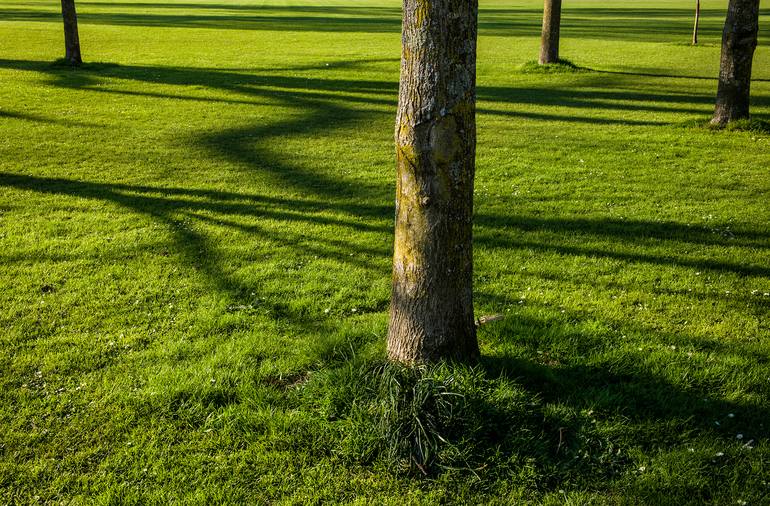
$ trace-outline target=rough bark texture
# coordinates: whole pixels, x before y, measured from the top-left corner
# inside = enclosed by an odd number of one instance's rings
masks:
[[[759,0],[730,0],[723,34],[718,87],[715,112],[711,123],[723,126],[732,121],[749,117],[750,84],[753,55],[757,43],[759,8]]]
[[[693,31],[692,42],[693,45],[697,45],[698,43],[699,17],[700,19],[700,0],[696,0],[695,18]]]
[[[559,59],[559,38],[560,30],[561,0],[545,0],[544,7],[540,53],[539,60],[539,64],[550,64],[557,63]]]
[[[68,63],[74,66],[82,64],[77,23],[77,17],[74,0],[61,0],[65,39],[65,58]]]
[[[477,359],[479,354],[473,313],[472,292],[472,207],[476,136],[475,117],[475,72],[478,0],[404,0],[400,89],[395,134],[397,157],[397,193],[392,295],[388,336],[388,355],[391,360],[410,363],[447,359],[467,361]]]

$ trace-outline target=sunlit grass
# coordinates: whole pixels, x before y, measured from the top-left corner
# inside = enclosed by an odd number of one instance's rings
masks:
[[[475,369],[437,367],[410,374],[383,366],[392,237],[395,166],[392,143],[398,82],[400,13],[398,2],[295,3],[79,2],[84,68],[74,71],[54,64],[64,48],[56,3],[14,1],[0,4],[0,496],[3,502],[232,502],[478,503],[483,502],[731,504],[760,504],[769,497],[770,303],[770,139],[770,55],[763,27],[752,86],[754,120],[733,132],[703,129],[713,108],[723,4],[704,0],[702,45],[689,47],[690,2],[652,2],[643,7],[587,1],[565,8],[562,53],[580,71],[534,74],[520,70],[537,55],[541,3],[482,2],[479,50],[479,134],[475,229],[475,296],[478,315],[501,313],[507,318],[480,329],[483,360]],[[427,446],[411,445],[426,420],[431,428]]]

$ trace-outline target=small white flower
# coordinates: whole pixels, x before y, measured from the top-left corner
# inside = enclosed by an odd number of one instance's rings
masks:
[[[324,313],[328,314],[330,312],[330,308],[326,308],[324,311]]]
[[[728,418],[733,418],[736,416],[732,413],[730,413],[726,416],[728,416]]]
[[[646,468],[645,466],[641,466],[637,469],[641,472],[643,472],[647,469]]]
[[[743,438],[743,434],[737,434],[736,438],[739,440],[742,440]]]
[[[356,311],[357,313],[357,308],[352,308],[351,312],[355,313]]]
[[[724,456],[724,453],[722,452],[717,452],[715,455],[715,456],[720,457]]]

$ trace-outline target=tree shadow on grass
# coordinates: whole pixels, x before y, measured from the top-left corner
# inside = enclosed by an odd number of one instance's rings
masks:
[[[0,119],[11,119],[25,121],[42,124],[57,125],[83,127],[87,128],[92,127],[100,127],[101,125],[94,123],[65,119],[49,118],[38,114],[34,114],[27,112],[17,112],[5,110],[0,110]]]
[[[178,4],[81,2],[78,16],[83,24],[153,27],[198,28],[335,33],[399,33],[401,29],[401,9],[393,7],[358,7],[301,5],[291,6],[269,5],[234,5],[218,3],[182,3]],[[562,21],[562,38],[598,38],[614,40],[659,41],[689,40],[692,13],[689,9],[641,8],[610,9],[583,7],[564,7]],[[541,9],[515,9],[485,8],[481,6],[479,13],[479,28],[481,36],[535,36],[539,34],[542,15]],[[53,22],[61,17],[56,11],[14,7],[1,9],[3,20]],[[718,38],[721,34],[725,12],[719,9],[701,9],[701,36]]]
[[[268,101],[281,104],[298,113],[267,125],[259,123],[193,135],[190,143],[204,146],[213,156],[221,157],[248,172],[269,176],[274,184],[306,195],[306,200],[211,192],[178,188],[160,188],[57,180],[2,174],[4,185],[62,193],[107,200],[159,218],[172,227],[172,213],[210,211],[221,216],[196,218],[228,226],[237,226],[232,217],[257,211],[270,218],[282,220],[309,220],[332,226],[351,226],[360,231],[368,227],[359,218],[376,220],[373,231],[391,232],[385,223],[393,213],[390,205],[379,204],[390,201],[390,190],[291,164],[273,139],[312,136],[320,132],[328,134],[341,126],[367,122],[395,106],[397,82],[290,76],[271,73],[173,67],[90,64],[78,71],[58,68],[48,63],[0,59],[0,67],[39,72],[51,78],[52,85],[97,93],[126,93],[153,98],[157,96],[228,103],[232,101],[246,104]],[[575,233],[622,242],[632,236],[638,245],[660,240],[724,247],[768,248],[768,235],[747,231],[731,231],[729,237],[701,227],[687,227],[679,224],[523,216],[501,216],[478,214],[476,243],[493,249],[526,248],[569,255],[596,256],[628,261],[728,271],[751,276],[768,276],[770,269],[760,265],[737,264],[720,260],[674,257],[619,250],[614,243],[608,249],[527,240],[527,231],[546,231],[558,234]],[[612,113],[627,110],[692,112],[690,105],[710,103],[711,97],[678,93],[640,94],[622,90],[581,90],[542,87],[517,89],[481,87],[479,93],[482,114],[518,114],[486,105],[558,105],[578,110],[603,108]],[[120,89],[118,85],[104,86],[103,79],[183,87],[186,92],[178,95]],[[183,230],[178,232],[178,246],[183,249],[186,240],[194,244],[190,251],[205,249],[205,239]],[[329,209],[350,217],[341,220],[313,217],[315,209]],[[227,97],[193,95],[192,86],[227,92]],[[609,124],[615,119],[573,116],[570,120]],[[564,119],[559,115],[543,114],[545,120]],[[361,64],[357,61],[339,61],[340,66]],[[666,105],[650,105],[654,99]],[[200,197],[206,200],[197,203],[192,197]],[[258,225],[248,225],[256,233]],[[212,278],[218,278],[214,268]]]
[[[735,432],[746,432],[746,439],[762,440],[770,436],[766,423],[770,416],[770,409],[766,403],[754,401],[727,401],[711,388],[685,388],[644,370],[643,361],[630,356],[621,364],[600,363],[595,365],[550,365],[504,355],[484,356],[481,362],[489,378],[509,378],[522,385],[535,397],[547,404],[566,406],[578,412],[591,412],[599,419],[606,420],[619,419],[624,421],[624,434],[617,434],[616,444],[627,449],[632,446],[642,445],[645,451],[679,446],[686,443],[682,436],[692,432],[704,437],[709,436],[722,440],[726,445],[735,445]],[[564,443],[574,438],[574,433],[564,438]],[[664,428],[667,432],[648,434]],[[584,418],[581,422],[585,424],[591,421]],[[733,352],[740,355],[740,349]]]
[[[311,220],[336,226],[366,227],[357,218],[375,219],[378,232],[389,233],[388,227],[382,224],[392,216],[392,207],[379,203],[391,200],[388,188],[369,186],[317,170],[310,170],[288,161],[273,139],[309,136],[322,132],[328,134],[341,126],[367,122],[395,106],[397,82],[290,76],[271,73],[225,71],[213,69],[105,64],[91,64],[78,71],[61,69],[44,62],[0,60],[0,67],[38,72],[50,77],[53,85],[89,92],[147,94],[150,99],[160,94],[149,91],[121,90],[117,85],[103,86],[102,78],[155,85],[173,85],[185,88],[200,87],[226,92],[228,97],[196,96],[190,93],[171,95],[181,100],[234,101],[247,104],[265,100],[283,105],[298,113],[278,122],[250,124],[225,130],[195,134],[189,142],[205,147],[213,156],[220,157],[251,173],[270,176],[274,185],[300,192],[307,200],[269,198],[257,195],[235,195],[219,192],[202,193],[181,188],[158,188],[56,180],[3,174],[3,184],[47,191],[57,187],[60,193],[108,200],[158,218],[172,227],[171,213],[208,210],[223,216],[198,218],[235,226],[231,217],[257,209],[267,217],[284,220],[307,220],[314,208],[330,209],[351,217],[343,222],[316,217]],[[632,236],[640,246],[647,241],[666,240],[709,246],[767,247],[768,235],[745,231],[733,231],[727,238],[705,228],[687,227],[674,223],[658,223],[519,216],[499,216],[480,214],[477,218],[477,244],[497,249],[528,248],[570,255],[598,256],[628,261],[728,271],[754,276],[768,276],[770,270],[764,266],[740,264],[708,259],[672,257],[619,250],[613,244],[605,250],[568,244],[549,244],[525,239],[528,231],[546,231],[562,234],[577,232],[587,236],[623,241]],[[482,104],[509,105],[557,105],[577,109],[605,108],[609,112],[628,110],[657,111],[661,110],[692,111],[687,105],[710,103],[711,97],[678,93],[640,94],[627,91],[563,89],[559,88],[517,89],[481,87],[478,94]],[[191,250],[205,249],[205,238],[192,236],[190,231],[179,231],[179,246],[183,248],[186,241],[196,244]],[[572,120],[602,123],[615,121],[609,118],[576,117]],[[510,112],[482,106],[482,113],[506,113]],[[205,198],[206,202],[192,202],[193,195]],[[355,65],[360,62],[340,61],[340,65]],[[510,232],[517,230],[524,233],[514,238]],[[649,105],[654,99],[667,105]],[[271,208],[264,207],[264,201],[269,199]],[[547,114],[544,119],[561,119]],[[245,198],[245,205],[235,202]]]
[[[262,104],[266,101],[278,101],[307,116],[307,120],[271,125],[254,125],[252,137],[270,131],[296,133],[296,128],[303,127],[302,131],[320,131],[339,123],[365,121],[373,114],[380,114],[396,105],[398,85],[396,81],[363,80],[320,77],[316,74],[306,77],[279,74],[269,71],[240,71],[200,68],[149,66],[133,66],[99,63],[86,64],[83,69],[75,71],[58,68],[46,62],[0,59],[0,67],[42,73],[50,77],[52,85],[97,93],[118,94],[218,103]],[[565,88],[547,83],[537,87],[506,87],[480,86],[477,90],[479,114],[595,124],[648,125],[667,124],[660,121],[628,118],[624,113],[664,112],[675,113],[702,113],[710,108],[714,98],[709,94],[698,94],[663,90],[653,93],[625,89],[617,90],[607,89],[615,84],[611,77],[597,81],[592,77],[590,88]],[[117,85],[106,86],[103,79],[118,79],[155,85],[175,85],[190,91],[178,94],[148,90],[126,90]],[[218,142],[231,140],[249,133],[245,128],[212,135],[210,140],[203,139],[203,143],[215,147]],[[325,72],[338,67],[361,65],[362,61],[338,61],[329,65],[307,66],[302,70]],[[226,91],[227,97],[198,96],[192,87]],[[535,111],[510,106],[551,106],[576,113]],[[768,97],[753,96],[753,104],[760,106],[768,104]]]
[[[379,462],[392,471],[410,469],[415,476],[451,473],[477,480],[482,487],[498,480],[511,481],[541,493],[562,490],[602,491],[635,473],[639,455],[655,455],[663,467],[666,456],[697,451],[689,460],[697,462],[714,457],[714,445],[746,473],[752,467],[739,455],[765,442],[770,434],[766,425],[770,409],[757,395],[744,401],[726,400],[719,388],[674,381],[645,364],[643,354],[593,360],[586,363],[559,363],[545,354],[538,360],[497,353],[483,355],[480,366],[471,369],[459,364],[441,364],[407,370],[380,362],[332,365],[304,393],[311,405],[321,404],[326,417],[347,420],[343,447],[333,450],[364,463]],[[704,469],[712,482],[730,483],[728,478]],[[692,487],[700,494],[715,494],[701,483]],[[760,478],[753,476],[747,482],[748,489],[759,485]],[[740,345],[725,353],[741,355],[744,348]],[[677,363],[673,366],[686,372],[688,367]],[[654,332],[648,340],[658,343]],[[735,440],[738,432],[746,439]]]
[[[268,173],[275,187],[286,187],[302,197],[281,197],[217,190],[94,182],[0,173],[0,187],[108,202],[156,220],[173,233],[173,247],[186,265],[201,269],[214,288],[238,303],[256,288],[229,272],[210,237],[188,222],[193,221],[267,237],[289,249],[305,240],[288,225],[277,232],[253,219],[262,217],[279,223],[328,227],[355,233],[392,234],[391,192],[388,188],[362,186],[351,181],[299,167],[275,149],[275,137],[307,136],[345,124],[364,122],[394,105],[396,84],[377,80],[306,79],[269,73],[265,75],[213,70],[106,65],[87,72],[54,70],[44,64],[3,60],[0,67],[34,70],[50,76],[55,85],[95,93],[102,76],[154,85],[203,86],[237,96],[243,103],[267,99],[297,110],[297,115],[267,125],[256,124],[193,135],[193,142],[248,171]],[[507,459],[535,459],[552,469],[544,487],[554,489],[567,479],[588,485],[592,479],[615,479],[628,470],[631,462],[625,452],[639,436],[648,450],[682,445],[681,431],[699,431],[726,443],[738,426],[725,421],[725,413],[734,413],[752,437],[768,437],[761,421],[770,417],[766,404],[724,401],[698,384],[691,388],[676,385],[642,366],[642,361],[628,355],[623,363],[551,364],[500,354],[485,356],[483,366],[488,379],[509,378],[525,388],[529,396],[570,412],[542,418],[539,411],[525,421],[527,428],[544,432],[527,451],[516,447],[512,431],[519,429],[495,403],[479,398],[478,407],[494,419],[493,429],[474,442],[486,453],[501,449],[495,438],[508,433],[511,444],[503,449]],[[767,248],[769,235],[754,231],[733,231],[729,238],[706,228],[674,223],[479,213],[476,222],[476,245],[508,252],[528,248],[562,255],[613,258],[629,266],[638,263],[713,270],[755,277],[770,277],[770,271],[764,266],[643,251],[659,240],[708,247]],[[387,263],[390,247],[354,244],[327,235],[302,244],[303,251],[372,272],[382,264],[346,254],[351,248]],[[481,87],[480,97],[496,104],[552,104],[553,97],[542,90],[522,92]],[[282,301],[273,301],[276,314],[287,320],[297,333],[320,328],[316,319],[286,307]],[[594,408],[605,421],[615,418],[630,420],[628,434],[607,436],[596,429],[593,416],[582,412]],[[589,92],[554,89],[549,91],[576,109],[596,106]],[[239,401],[233,393],[225,390],[200,397],[211,409]],[[599,101],[647,101],[650,97],[604,90],[596,96]],[[711,343],[719,357],[757,353],[749,347],[737,344],[733,350]],[[673,337],[605,319],[609,325],[646,332],[659,342]],[[604,240],[606,247],[575,245],[575,237]],[[671,93],[670,104],[704,100]],[[546,231],[555,237],[547,241],[530,234]],[[185,92],[179,100],[201,99]],[[538,321],[520,323],[537,329]],[[108,89],[102,93],[122,93],[126,90]],[[226,100],[215,97],[202,97],[215,102]],[[649,431],[662,431],[651,438]],[[183,392],[181,406],[188,400]],[[624,249],[630,243],[636,251]]]

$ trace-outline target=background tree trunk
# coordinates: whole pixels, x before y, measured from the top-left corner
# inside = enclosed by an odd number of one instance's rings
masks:
[[[700,7],[700,0],[696,0],[695,18],[693,31],[692,42],[693,46],[698,44],[698,31],[699,27]]]
[[[388,355],[391,360],[410,363],[448,359],[468,361],[479,357],[472,303],[472,207],[476,136],[475,117],[475,72],[478,0],[404,0],[400,89],[395,134],[397,157],[397,193],[392,295],[388,336]]]
[[[557,63],[559,59],[559,40],[560,28],[561,0],[545,0],[544,7],[540,53],[539,60],[539,64],[546,64]]]
[[[732,121],[749,117],[750,83],[753,54],[757,44],[759,7],[759,0],[730,0],[723,33],[718,87],[715,112],[710,123],[723,126]]]
[[[74,0],[61,0],[65,39],[65,58],[68,63],[74,66],[82,64],[77,23],[77,17]]]

